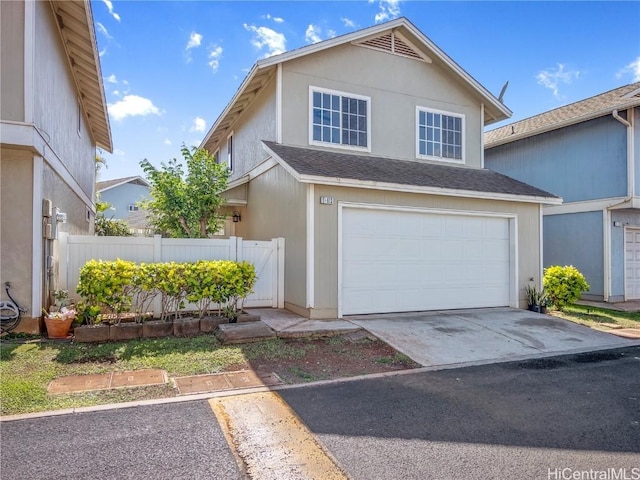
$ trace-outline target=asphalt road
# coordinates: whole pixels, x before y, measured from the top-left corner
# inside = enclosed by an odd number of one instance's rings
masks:
[[[422,373],[320,386],[308,386],[279,392],[352,479],[533,479],[612,478],[640,480],[640,346],[614,351]],[[239,469],[207,401],[168,404],[0,423],[0,476],[3,480],[64,478],[83,479],[240,479]],[[591,472],[609,471],[609,477],[587,475]]]
[[[1,465],[0,476],[1,480],[20,479],[89,479],[93,480],[136,479],[168,480],[185,479],[240,479],[239,469],[207,401],[148,406],[7,422],[0,424]]]
[[[615,478],[640,479],[640,347],[612,351],[423,373],[319,387],[303,388],[279,392],[353,479],[516,479]],[[568,476],[590,469],[598,471],[625,469],[624,476]]]

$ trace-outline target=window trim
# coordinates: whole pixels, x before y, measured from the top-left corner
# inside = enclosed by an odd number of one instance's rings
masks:
[[[416,106],[415,121],[415,152],[416,158],[420,159],[457,164],[466,164],[466,115],[460,113],[441,110],[428,107]],[[420,126],[419,117],[421,112],[428,113],[434,113],[459,118],[461,119],[461,159],[459,159],[420,154],[420,139],[419,130]]]
[[[226,147],[227,154],[226,163],[230,173],[233,173],[234,161],[234,156],[235,144],[234,133],[233,131],[227,136]],[[229,147],[229,142],[231,139],[231,150]]]
[[[371,132],[371,114],[372,110],[371,101],[371,97],[367,96],[309,85],[309,100],[308,123],[308,135],[309,145],[334,148],[364,152],[371,152],[372,135]],[[313,92],[323,93],[362,100],[366,101],[367,109],[367,146],[365,147],[335,143],[318,141],[313,139]]]

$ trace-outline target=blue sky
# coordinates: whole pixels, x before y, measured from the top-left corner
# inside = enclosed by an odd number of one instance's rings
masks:
[[[404,15],[464,69],[496,96],[506,81],[510,83],[503,102],[513,111],[512,122],[640,80],[640,2],[479,2],[441,2],[382,0],[305,2],[301,1],[242,2],[238,1],[128,1],[91,0],[114,145],[114,154],[104,154],[109,167],[100,173],[100,180],[143,174],[138,163],[145,158],[158,165],[180,155],[181,144],[198,145],[238,87],[253,64],[260,58],[363,28]]]

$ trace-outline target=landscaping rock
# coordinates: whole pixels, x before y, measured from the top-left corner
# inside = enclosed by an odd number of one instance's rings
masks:
[[[237,319],[237,323],[252,322],[256,322],[261,320],[259,319],[261,319],[259,315],[250,314],[246,313],[242,313],[238,315]]]
[[[173,325],[173,334],[178,337],[190,336],[194,336],[200,334],[200,319],[192,317],[185,318],[174,320]]]
[[[142,337],[143,333],[143,329],[142,324],[134,323],[121,323],[116,325],[111,325],[109,333],[109,339],[113,341],[120,341],[125,340],[138,339]]]
[[[219,325],[216,335],[223,344],[247,343],[276,337],[276,332],[273,330],[262,321],[257,321],[257,322],[225,324]]]
[[[228,319],[226,317],[218,316],[208,316],[200,319],[200,332],[205,333],[212,333],[217,329],[219,325],[224,323],[228,323]]]
[[[145,338],[154,338],[171,336],[173,333],[173,323],[171,322],[156,320],[158,321],[152,321],[146,322],[142,324],[142,336]]]
[[[110,326],[102,323],[101,325],[87,326],[86,325],[75,327],[74,332],[74,340],[80,343],[105,342],[110,339]]]

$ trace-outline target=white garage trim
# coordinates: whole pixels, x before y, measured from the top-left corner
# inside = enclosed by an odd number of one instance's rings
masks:
[[[433,209],[417,207],[354,203],[348,202],[338,202],[338,263],[337,267],[338,275],[338,316],[342,318],[344,311],[344,274],[343,270],[344,256],[344,209],[361,209],[430,214],[434,215],[491,217],[508,220],[509,236],[509,307],[518,308],[518,260],[517,215],[512,213],[459,210]]]

